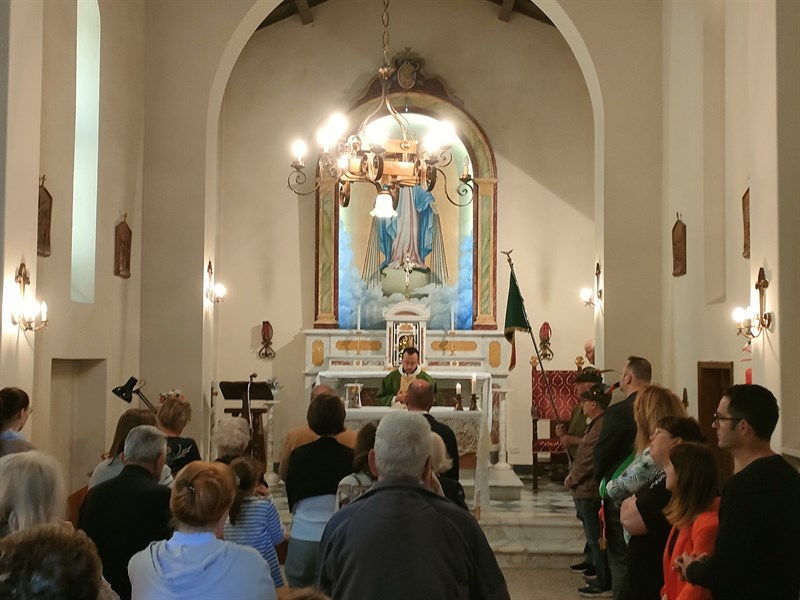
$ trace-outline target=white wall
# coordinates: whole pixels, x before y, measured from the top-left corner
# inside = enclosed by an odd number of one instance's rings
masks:
[[[229,285],[229,295],[219,309],[219,379],[242,379],[255,370],[261,377],[276,375],[285,386],[276,414],[276,436],[304,421],[307,402],[303,388],[304,344],[302,329],[312,327],[314,313],[314,198],[298,197],[286,188],[290,142],[297,136],[312,140],[316,128],[334,108],[347,108],[380,65],[380,5],[340,0],[314,8],[315,25],[304,28],[293,18],[257,32],[244,49],[228,82],[224,103],[222,218],[218,277]],[[449,4],[431,3],[422,22],[411,10],[416,2],[393,2],[391,9],[391,54],[408,46],[425,58],[427,72],[444,78],[487,134],[496,154],[498,174],[498,250],[513,248],[519,280],[535,330],[545,319],[553,326],[555,359],[547,368],[572,369],[585,339],[593,335],[592,312],[579,301],[578,290],[593,280],[594,261],[592,112],[586,87],[576,61],[557,30],[527,18],[516,18],[507,24],[497,20],[497,8],[487,3],[466,3],[454,14]],[[519,366],[508,379],[514,395],[509,414],[512,461],[530,463],[530,340],[518,335]],[[261,321],[269,319],[275,328],[276,360],[263,362],[254,355]],[[503,325],[509,275],[507,264],[498,259],[498,322]],[[346,39],[340,33],[345,27],[364,34]],[[340,67],[332,69],[331,56]]]
[[[139,374],[139,347],[142,232],[142,170],[144,123],[144,44],[145,4],[139,3],[101,2],[101,70],[95,300],[93,304],[72,303],[70,293],[72,179],[75,118],[75,58],[76,6],[74,2],[46,2],[44,9],[44,43],[41,148],[40,170],[47,175],[46,185],[54,198],[52,226],[52,256],[36,260],[39,297],[48,301],[51,322],[48,328],[37,333],[34,392],[33,443],[45,450],[50,450],[57,430],[65,425],[59,421],[54,387],[51,395],[52,361],[59,359],[91,359],[107,363],[102,372],[107,384],[87,389],[100,390],[103,410],[97,411],[98,398],[77,398],[78,407],[85,405],[84,418],[101,420],[107,438],[92,439],[97,458],[108,445],[118,417],[128,406],[110,393],[111,388],[124,382],[130,375]],[[113,276],[114,229],[124,213],[133,232],[130,280]],[[72,440],[82,444],[87,440]]]

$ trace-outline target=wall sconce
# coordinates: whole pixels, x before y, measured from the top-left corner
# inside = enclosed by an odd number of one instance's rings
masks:
[[[771,327],[773,314],[766,311],[766,290],[769,286],[769,282],[765,277],[765,273],[763,267],[759,269],[755,288],[758,292],[759,296],[759,307],[757,311],[751,307],[743,308],[738,306],[733,312],[733,319],[737,324],[738,334],[750,339],[754,339],[760,335],[764,329],[768,329]]]
[[[206,297],[213,303],[217,303],[223,301],[227,291],[226,287],[220,283],[214,283],[214,278],[212,265],[212,261],[209,259],[207,270],[208,280],[207,278]]]
[[[580,296],[586,306],[594,307],[601,304],[602,301],[603,291],[600,286],[601,285],[600,280],[602,271],[599,262],[596,263],[594,289],[586,287],[581,289]]]
[[[19,298],[17,299],[15,308],[11,312],[11,320],[13,324],[17,325],[24,331],[37,331],[48,325],[48,310],[47,305],[44,301],[39,304],[34,298],[26,296],[26,287],[30,285],[30,277],[25,263],[22,261],[16,273],[15,280],[19,285]],[[39,323],[36,323],[36,316],[40,316]]]

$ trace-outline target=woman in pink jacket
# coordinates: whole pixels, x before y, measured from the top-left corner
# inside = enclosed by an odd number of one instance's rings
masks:
[[[704,445],[697,443],[685,443],[675,446],[670,453],[670,462],[666,466],[666,486],[673,496],[664,511],[666,517],[673,526],[663,556],[664,584],[662,591],[662,600],[711,600],[710,590],[682,581],[679,573],[674,567],[675,560],[685,552],[697,555],[713,553],[718,527],[718,512],[719,504],[716,463],[710,450]]]

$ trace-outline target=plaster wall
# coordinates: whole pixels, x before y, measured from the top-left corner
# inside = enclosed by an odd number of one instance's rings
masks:
[[[36,260],[39,297],[49,302],[51,322],[48,328],[37,333],[34,392],[33,441],[42,450],[56,452],[53,441],[64,436],[55,432],[70,425],[54,417],[63,412],[58,403],[65,401],[55,390],[70,386],[61,368],[59,387],[51,389],[54,361],[92,361],[105,364],[102,378],[93,377],[94,384],[80,388],[81,393],[72,400],[76,414],[101,423],[106,436],[87,440],[72,439],[72,444],[93,445],[97,459],[110,442],[116,420],[128,406],[110,393],[111,388],[124,382],[131,375],[139,375],[139,351],[142,230],[142,170],[144,135],[145,4],[141,3],[122,3],[100,0],[101,23],[100,105],[95,300],[90,304],[71,302],[70,292],[73,168],[75,125],[75,84],[76,2],[46,2],[44,9],[44,32],[41,119],[41,173],[48,175],[46,185],[54,198],[51,238],[52,256]],[[114,228],[125,213],[133,234],[130,279],[113,276]],[[145,391],[152,396],[152,387]],[[32,237],[36,241],[35,226]]]
[[[245,47],[228,81],[223,110],[221,238],[217,273],[231,291],[219,311],[219,379],[244,379],[251,372],[278,377],[284,386],[276,412],[276,432],[279,442],[287,429],[304,423],[307,401],[302,372],[305,359],[303,329],[313,326],[314,272],[314,196],[298,197],[286,188],[290,142],[297,136],[313,142],[315,130],[334,109],[346,109],[373,75],[380,60],[380,4],[369,5],[351,0],[339,0],[315,7],[315,24],[304,28],[293,18],[257,32]],[[494,149],[498,168],[498,250],[514,248],[515,267],[535,331],[545,319],[553,326],[555,359],[545,365],[550,369],[573,369],[585,339],[593,336],[593,314],[578,299],[578,289],[592,283],[594,263],[593,117],[585,82],[571,51],[556,29],[522,17],[503,24],[489,2],[465,3],[456,14],[447,3],[431,3],[422,22],[413,15],[414,2],[392,2],[390,53],[409,47],[427,60],[426,71],[443,77],[486,133]],[[530,463],[530,338],[518,336],[518,368],[509,375],[508,387],[514,389],[509,408],[509,446],[513,463]],[[256,357],[261,320],[270,320],[275,329],[276,360],[264,362]],[[508,266],[498,257],[498,321],[502,329],[509,278]],[[339,33],[348,26],[364,34],[344,38]]]

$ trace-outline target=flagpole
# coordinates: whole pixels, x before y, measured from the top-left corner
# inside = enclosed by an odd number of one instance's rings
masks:
[[[557,412],[549,379],[540,354],[539,348],[532,330],[525,305],[525,302],[520,290],[519,295],[524,319],[533,344],[537,359],[545,384],[545,390],[553,411],[556,420],[558,424],[563,424]],[[513,249],[508,251],[500,251],[505,254],[510,267],[512,277],[518,289],[519,287],[514,268],[513,262],[510,255]]]

